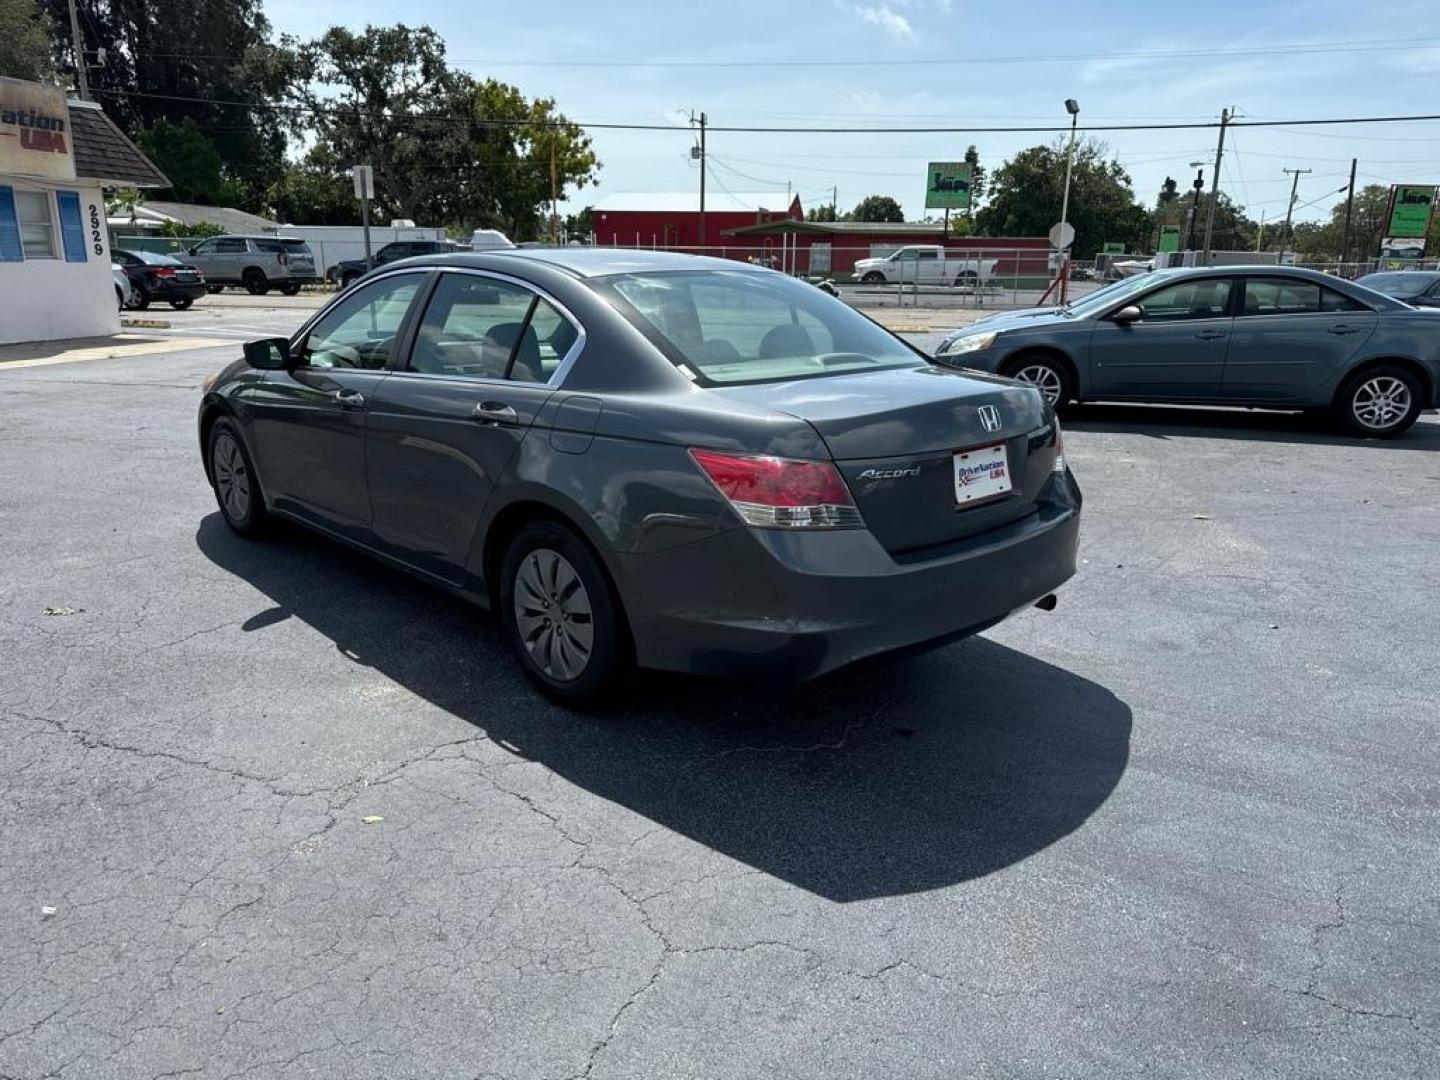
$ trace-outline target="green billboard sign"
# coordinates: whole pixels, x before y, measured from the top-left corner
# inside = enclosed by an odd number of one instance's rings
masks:
[[[1181,228],[1176,225],[1162,225],[1160,229],[1158,251],[1162,253],[1177,253],[1180,249]]]
[[[1112,255],[1121,255],[1125,254],[1125,244],[1118,242],[1104,242],[1101,249],[1103,254]]]
[[[972,171],[970,164],[963,162],[930,162],[927,168],[927,182],[925,208],[967,209],[970,205]]]
[[[1389,224],[1386,236],[1400,238],[1425,237],[1431,217],[1436,189],[1434,185],[1394,185],[1392,189]]]

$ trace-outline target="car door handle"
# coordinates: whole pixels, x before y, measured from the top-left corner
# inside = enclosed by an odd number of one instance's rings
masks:
[[[1355,333],[1360,331],[1361,327],[1345,324],[1334,324],[1328,328],[1328,333],[1339,335],[1345,335]]]
[[[491,401],[483,401],[476,404],[473,411],[473,415],[475,419],[485,423],[497,424],[502,423],[515,423],[518,419],[518,414],[514,408],[501,402]]]
[[[1196,333],[1196,337],[1202,340],[1214,340],[1227,336],[1225,331],[1219,330],[1203,330]]]
[[[334,399],[342,409],[361,409],[365,407],[366,401],[363,395],[359,391],[352,389],[342,389],[335,392]]]

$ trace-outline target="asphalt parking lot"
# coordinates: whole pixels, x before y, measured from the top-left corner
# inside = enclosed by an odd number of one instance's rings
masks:
[[[202,305],[166,332],[228,345],[0,371],[0,958],[0,1078],[164,1077],[528,1078],[1409,1077],[1440,1075],[1440,766],[1435,685],[1440,636],[1440,420],[1432,414],[1395,443],[1356,443],[1298,416],[1089,406],[1067,424],[1067,451],[1087,497],[1080,570],[1053,613],[1024,613],[977,638],[918,657],[869,663],[790,689],[642,675],[625,701],[601,715],[568,714],[535,697],[481,614],[406,578],[297,531],[249,544],[224,528],[199,468],[193,421],[200,380],[235,354],[234,339],[295,326],[296,310],[219,317]]]

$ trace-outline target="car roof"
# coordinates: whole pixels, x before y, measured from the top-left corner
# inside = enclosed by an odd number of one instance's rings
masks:
[[[489,270],[502,272],[520,262],[554,267],[579,278],[599,277],[616,274],[709,270],[764,273],[770,272],[735,260],[642,249],[573,246],[557,247],[499,249],[480,252],[458,251],[406,260],[407,265],[438,265]]]
[[[1383,276],[1388,277],[1404,276],[1408,278],[1423,279],[1432,279],[1440,278],[1440,270],[1410,269],[1376,270],[1355,280],[1362,281],[1371,278]]]

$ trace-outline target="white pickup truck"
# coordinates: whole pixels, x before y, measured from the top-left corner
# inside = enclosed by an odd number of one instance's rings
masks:
[[[868,284],[903,284],[974,285],[986,283],[993,278],[999,261],[947,250],[939,245],[915,245],[902,248],[886,257],[857,260],[853,272],[855,280]]]

